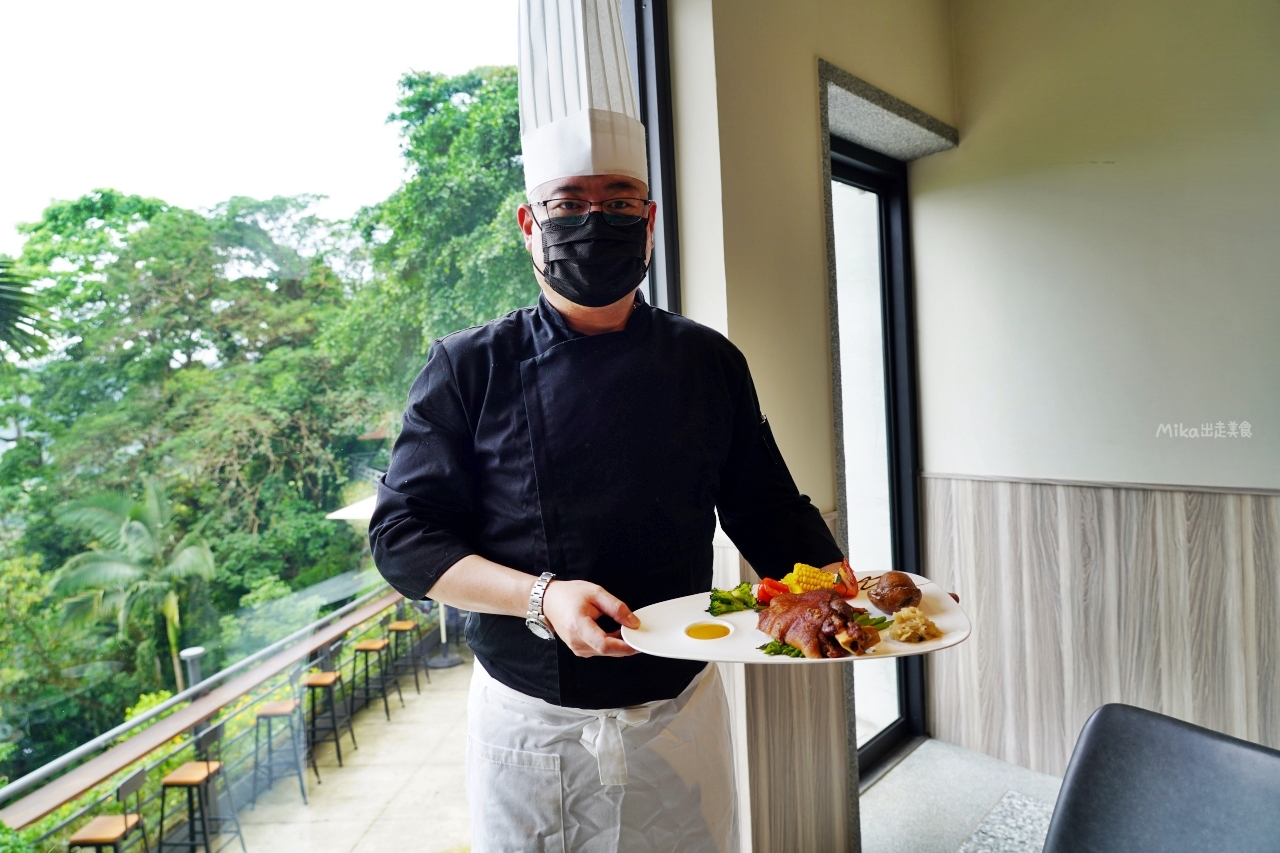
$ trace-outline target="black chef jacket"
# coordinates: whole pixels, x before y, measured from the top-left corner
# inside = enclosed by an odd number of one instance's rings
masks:
[[[425,367],[415,381],[369,528],[375,564],[391,585],[411,599],[423,598],[443,572],[471,553],[536,576],[543,572],[597,583],[632,608],[711,589],[715,518],[760,574],[779,578],[798,562],[821,566],[843,559],[819,512],[795,486],[761,412],[745,358],[724,336],[691,320],[650,307],[640,297],[623,331],[589,336],[574,332],[547,301],[433,342]],[[466,640],[488,672],[506,686],[557,705],[592,709],[621,707],[677,696],[705,664],[647,656],[578,658],[562,643],[533,636],[520,617],[471,614]]]

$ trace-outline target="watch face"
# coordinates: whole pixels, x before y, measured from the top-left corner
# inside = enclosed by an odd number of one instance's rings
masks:
[[[544,625],[534,620],[526,620],[526,624],[530,631],[536,636],[542,639],[549,640],[553,638],[553,633]]]

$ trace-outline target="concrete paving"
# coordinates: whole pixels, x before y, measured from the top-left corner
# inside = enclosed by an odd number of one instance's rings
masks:
[[[405,707],[392,694],[390,723],[380,704],[361,710],[355,718],[355,733],[359,748],[350,750],[350,736],[343,735],[343,766],[339,768],[332,744],[324,744],[317,752],[321,785],[308,768],[308,805],[303,805],[295,778],[277,781],[272,790],[260,796],[256,808],[243,808],[240,813],[248,853],[365,853],[394,850],[398,853],[467,853],[470,848],[464,774],[466,735],[466,702],[472,667],[468,654],[466,665],[431,672],[432,684],[423,681],[421,695],[415,693],[411,677],[401,677]]]
[[[954,853],[1009,791],[1049,805],[1055,802],[1062,780],[938,740],[927,740],[861,794],[862,853]]]

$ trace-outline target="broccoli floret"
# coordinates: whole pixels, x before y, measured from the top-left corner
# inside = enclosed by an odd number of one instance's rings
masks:
[[[756,609],[757,605],[756,599],[752,593],[750,584],[744,582],[731,590],[712,590],[710,594],[710,605],[707,611],[713,616],[719,616],[725,613]]]

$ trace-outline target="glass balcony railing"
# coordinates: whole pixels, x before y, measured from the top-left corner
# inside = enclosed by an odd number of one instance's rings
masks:
[[[229,665],[182,693],[0,789],[0,819],[38,851],[66,850],[68,841],[100,815],[137,813],[153,847],[160,833],[162,803],[166,839],[189,838],[186,799],[171,789],[165,800],[162,779],[189,761],[221,760],[222,779],[207,792],[209,814],[223,819],[213,846],[239,846],[228,819],[239,811],[246,849],[313,850],[306,829],[325,808],[304,810],[299,789],[338,794],[347,776],[362,790],[370,786],[370,765],[378,765],[379,734],[372,729],[384,721],[384,701],[376,692],[384,674],[399,677],[399,690],[415,704],[402,713],[396,687],[389,688],[390,718],[405,713],[462,726],[468,666],[437,677],[424,702],[412,689],[430,675],[417,671],[440,644],[439,609],[429,603],[409,603],[374,577],[340,577],[241,615],[249,642],[241,649],[224,649]],[[332,741],[314,750],[310,734],[313,722],[327,723],[349,715],[356,722],[353,732],[342,726],[343,756],[361,766],[337,771]],[[461,794],[461,753],[449,783],[455,834],[465,843],[466,806]],[[338,673],[338,693],[308,688],[308,676],[322,670]],[[143,770],[141,791],[119,803],[116,789]],[[326,616],[314,618],[316,610],[370,586],[374,588]],[[287,709],[299,704],[267,734],[257,718]],[[276,765],[274,789],[268,795],[265,767],[270,752]],[[280,770],[292,760],[307,779],[283,778]],[[202,738],[219,726],[217,745],[201,755]],[[291,839],[270,838],[282,825],[301,825]],[[394,738],[385,744],[393,762],[404,762]],[[443,733],[428,725],[420,732],[441,741]],[[349,739],[363,742],[364,752],[352,753]],[[330,713],[326,697],[338,698],[338,709]],[[404,775],[388,771],[383,786]],[[442,694],[437,686],[448,679],[450,687]],[[361,816],[368,823],[377,817],[376,811]],[[282,806],[299,814],[281,817]],[[383,644],[380,652],[360,651]],[[308,613],[313,620],[296,625]]]

